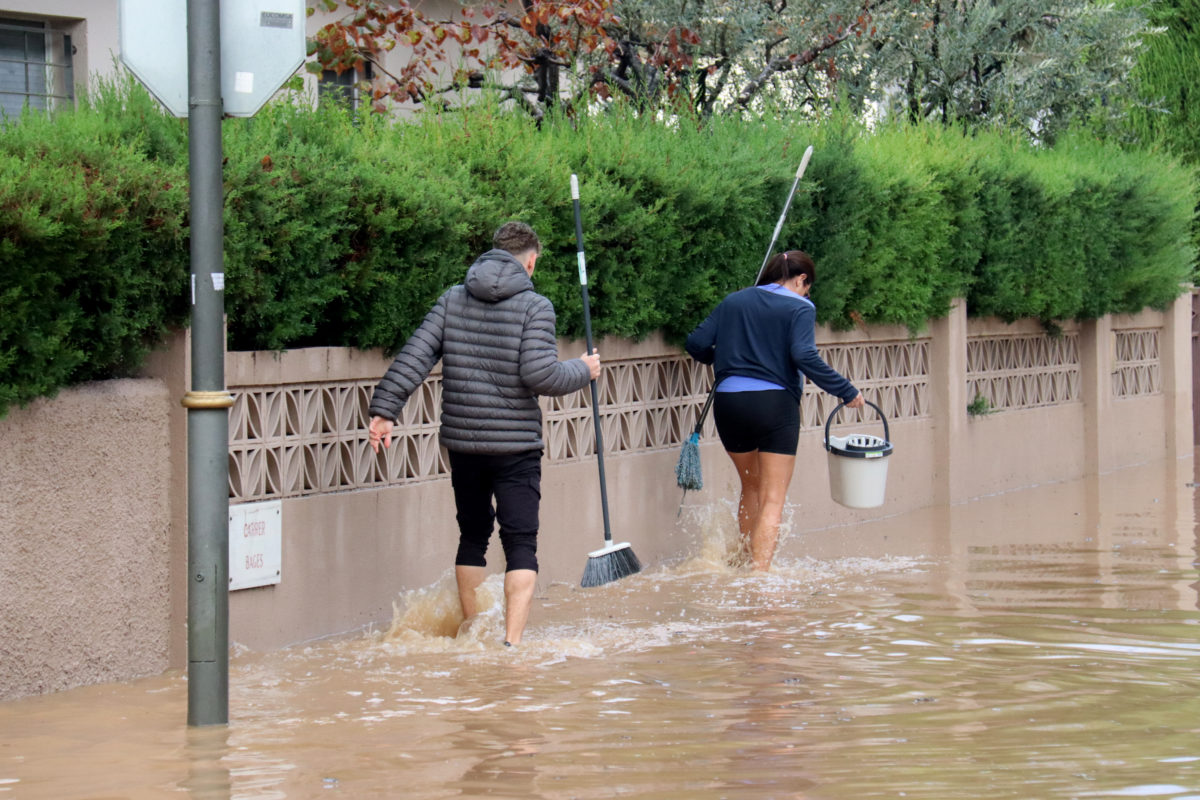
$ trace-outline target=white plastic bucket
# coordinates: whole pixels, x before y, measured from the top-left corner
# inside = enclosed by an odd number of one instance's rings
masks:
[[[884,427],[884,437],[860,433],[852,433],[846,436],[831,436],[830,426],[835,415],[845,404],[839,404],[830,414],[826,421],[824,445],[828,453],[828,460],[831,496],[834,501],[849,508],[872,508],[882,506],[885,500],[888,459],[893,450],[889,437],[887,421],[881,409],[873,403],[866,401],[879,415]]]

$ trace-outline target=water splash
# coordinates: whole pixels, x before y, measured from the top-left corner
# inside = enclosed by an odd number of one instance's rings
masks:
[[[478,612],[470,621],[464,620],[453,570],[448,570],[432,585],[404,592],[393,603],[393,620],[388,630],[375,638],[379,643],[390,650],[433,652],[476,651],[503,644],[503,575],[490,575],[476,590]]]
[[[849,579],[885,572],[914,569],[916,560],[891,558],[855,558],[835,561],[777,556],[769,573],[753,572],[736,558],[738,539],[735,501],[721,499],[710,505],[689,506],[684,530],[691,538],[683,557],[604,586],[587,589],[558,581],[539,588],[529,626],[519,647],[504,648],[504,595],[502,574],[491,574],[477,589],[477,615],[464,623],[453,570],[446,571],[431,585],[402,593],[393,603],[393,619],[387,632],[368,636],[368,659],[381,655],[451,654],[470,661],[495,659],[528,665],[546,666],[574,658],[593,658],[616,653],[644,652],[684,641],[723,639],[740,634],[727,630],[729,613],[793,606],[835,590]],[[793,506],[785,516],[780,537],[790,532],[796,515]]]

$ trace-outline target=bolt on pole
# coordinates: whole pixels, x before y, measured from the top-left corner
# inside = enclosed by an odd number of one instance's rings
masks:
[[[228,409],[234,401],[224,386],[224,330],[223,209],[221,120],[222,116],[219,0],[187,0],[191,293],[191,388],[182,400],[188,415],[188,724],[193,726],[228,724]]]

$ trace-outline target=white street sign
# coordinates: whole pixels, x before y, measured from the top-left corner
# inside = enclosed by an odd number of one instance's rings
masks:
[[[276,500],[256,503],[239,504],[229,507],[229,590],[235,590],[277,584],[281,582],[281,546],[282,542],[281,501]]]
[[[305,37],[306,15],[304,0],[220,0],[221,86],[224,113],[233,116],[253,116],[303,64],[306,52]],[[187,32],[187,0],[118,0],[120,60],[173,115],[188,117]]]

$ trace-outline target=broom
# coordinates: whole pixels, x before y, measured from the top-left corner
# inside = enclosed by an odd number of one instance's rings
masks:
[[[581,583],[582,587],[588,588],[602,585],[636,573],[641,570],[641,564],[628,542],[613,544],[607,498],[603,453],[603,439],[599,408],[597,383],[594,378],[590,383],[603,519],[605,546],[589,553]],[[592,354],[593,348],[588,290],[578,180],[576,174],[571,174],[570,181],[576,232],[578,264],[583,306],[587,353]]]
[[[714,398],[716,388],[714,383],[693,432],[682,446],[679,460],[675,469],[677,484],[683,491],[677,516],[681,513],[684,500],[688,490],[698,490],[702,488],[702,478],[698,445],[701,430]],[[775,244],[780,233],[798,185],[807,167],[814,148],[810,145],[806,148],[774,231],[764,259],[755,280],[756,285],[769,260]]]

